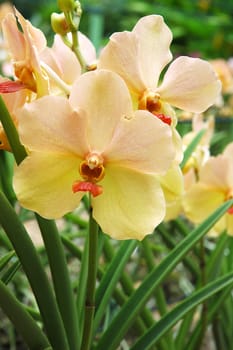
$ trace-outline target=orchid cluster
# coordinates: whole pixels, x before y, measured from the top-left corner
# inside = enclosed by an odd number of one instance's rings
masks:
[[[192,123],[192,131],[184,135],[182,139],[184,151],[197,136],[199,139],[194,151],[182,168],[184,184],[184,191],[178,195],[172,206],[167,211],[165,220],[170,220],[175,219],[178,215],[183,215],[195,224],[200,223],[205,219],[217,208],[226,201],[232,198],[233,194],[232,171],[232,152],[233,142],[229,143],[225,149],[220,153],[216,155],[212,155],[210,149],[211,143],[214,133],[214,127],[215,125],[214,118],[210,118],[204,122],[203,116],[199,114],[194,116]],[[233,229],[232,222],[233,218],[232,213],[232,207],[227,212],[215,226],[207,233],[211,236],[219,235],[225,231],[231,236],[233,233]]]
[[[9,192],[4,190],[8,164],[1,172],[0,211],[0,225],[9,239],[32,288],[45,332],[14,297],[8,293],[4,283],[0,282],[0,305],[15,325],[31,349],[77,350],[116,350],[132,324],[140,336],[130,350],[153,349],[157,341],[161,341],[161,349],[174,349],[171,333],[166,340],[160,338],[178,321],[177,314],[166,313],[161,283],[176,266],[205,234],[226,232],[233,236],[233,202],[232,160],[233,145],[229,144],[222,154],[212,157],[209,146],[215,129],[212,118],[203,123],[202,114],[220,99],[222,84],[212,64],[199,58],[183,56],[172,59],[171,49],[172,33],[161,15],[148,15],[139,19],[131,31],[113,33],[98,55],[92,42],[79,30],[82,11],[80,1],[58,0],[60,13],[52,13],[51,22],[54,33],[54,42],[50,48],[42,31],[34,26],[15,8],[11,8],[1,21],[2,43],[7,53],[0,80],[0,151],[3,156],[13,154],[15,164],[10,161],[12,181]],[[164,225],[174,223],[178,217],[188,219],[194,230],[170,252],[157,268],[153,259],[153,251],[146,236],[152,237],[156,229],[162,235]],[[36,250],[17,214],[23,212],[34,214],[41,232],[54,286],[52,291]],[[126,263],[139,244],[145,252],[145,259],[148,265],[148,275],[137,290],[124,270]],[[179,312],[179,320],[193,308],[224,288],[233,286],[233,273],[205,287]],[[58,233],[55,220],[62,218],[68,221],[69,215],[74,216],[79,228],[85,231],[81,251],[71,237]],[[182,138],[177,130],[179,113],[194,113],[193,131]],[[63,244],[71,255],[80,260],[80,274],[74,288],[72,285]],[[144,306],[155,290],[156,305],[162,317],[171,319],[155,323],[151,311]],[[115,318],[111,315],[110,325],[105,324],[105,311],[112,297],[122,308]],[[96,264],[103,250],[107,262],[104,269]],[[109,237],[117,241],[117,254],[112,253]],[[0,271],[12,256],[0,258]],[[177,345],[184,337],[176,338],[176,349],[182,349]],[[204,334],[210,319],[205,318]],[[123,292],[119,291],[116,283],[122,284]],[[79,218],[80,208],[86,211]],[[89,222],[85,221],[88,214]]]
[[[46,39],[41,31],[33,26],[16,10],[5,17],[2,24],[3,35],[12,58],[14,80],[4,80],[0,86],[0,91],[11,93],[3,97],[19,131],[20,139],[27,150],[27,157],[15,171],[14,184],[15,193],[22,206],[38,213],[45,218],[58,218],[75,209],[86,192],[90,192],[94,217],[104,232],[117,239],[142,238],[151,232],[164,218],[166,211],[166,204],[163,187],[171,187],[170,191],[176,193],[182,190],[182,181],[179,167],[182,157],[181,139],[176,130],[176,117],[174,107],[198,113],[202,112],[215,102],[220,91],[220,84],[210,64],[201,60],[188,57],[179,57],[172,62],[161,81],[160,76],[163,69],[171,60],[170,44],[172,39],[172,34],[160,15],[151,15],[140,19],[131,32],[114,33],[96,60],[95,50],[88,38],[78,32],[79,5],[71,3],[66,6],[62,2],[63,16],[54,14],[52,18],[53,28],[57,31],[52,48],[46,47]],[[10,148],[3,130],[2,135],[2,148]],[[65,16],[71,10],[75,14],[69,24]],[[21,33],[17,21],[23,29]]]

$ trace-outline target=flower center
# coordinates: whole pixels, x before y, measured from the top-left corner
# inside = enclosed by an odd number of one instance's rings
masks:
[[[89,155],[88,155],[85,160],[81,162],[79,169],[79,172],[81,176],[84,181],[77,181],[73,184],[72,189],[74,193],[82,191],[87,192],[87,191],[91,193],[94,197],[102,193],[103,189],[102,190],[102,186],[95,184],[104,178],[105,170],[103,164],[103,158],[99,155],[94,153]]]
[[[162,104],[160,100],[160,96],[159,94],[149,90],[144,91],[144,92],[139,100],[139,104],[138,108],[140,109],[147,110],[150,112],[166,124],[171,125],[172,121],[171,117],[169,116],[167,116],[161,113]]]

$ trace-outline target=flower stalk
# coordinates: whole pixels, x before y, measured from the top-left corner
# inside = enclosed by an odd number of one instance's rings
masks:
[[[84,321],[84,326],[82,339],[81,350],[89,350],[90,348],[93,336],[93,326],[95,307],[95,295],[97,272],[98,246],[98,232],[99,230],[98,225],[93,217],[92,212],[92,208],[90,208],[89,227],[89,245],[88,268],[88,272],[86,292],[85,310]]]

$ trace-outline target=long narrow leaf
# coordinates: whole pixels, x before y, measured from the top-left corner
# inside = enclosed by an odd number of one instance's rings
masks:
[[[206,131],[207,130],[203,129],[198,132],[198,133],[190,143],[186,149],[184,153],[184,156],[182,162],[180,166],[183,168],[199,143],[202,137]]]
[[[17,259],[8,269],[3,275],[1,279],[4,284],[8,284],[12,279],[21,266],[21,264],[19,260]]]
[[[232,289],[231,285],[224,289],[220,295],[219,294],[213,298],[213,300],[209,306],[208,304],[208,312],[207,319],[208,323],[210,323],[219,311],[222,310],[222,306],[226,300],[228,296],[229,296]],[[202,319],[200,318],[198,322],[195,326],[194,330],[192,330],[192,336],[188,338],[188,343],[182,346],[184,347],[190,349],[188,350],[193,350],[197,349],[197,343],[201,334],[202,334]]]
[[[77,350],[80,339],[79,338],[77,323],[78,323],[77,314],[75,304],[74,296],[72,288],[65,255],[63,247],[59,233],[56,224],[53,220],[48,220],[36,215],[37,222],[38,222],[43,239],[47,255],[49,260],[49,264],[52,276],[54,287],[56,297],[60,313],[63,320],[64,327],[66,331],[68,341],[72,350]]]
[[[4,268],[11,259],[14,255],[15,257],[15,252],[13,251],[11,251],[7,253],[2,257],[1,256],[0,263],[0,271]]]
[[[151,272],[138,288],[132,295],[124,305],[100,339],[96,347],[97,350],[107,349],[110,350],[114,350],[118,345],[124,336],[134,320],[153,292],[161,283],[185,255],[210,229],[233,204],[233,200],[232,200],[225,203],[211,215],[200,225],[195,229],[172,250],[170,254],[156,267]]]
[[[191,310],[201,303],[208,299],[216,293],[229,286],[233,284],[233,272],[232,272],[218,279],[192,294],[192,295],[182,302],[171,311],[162,318],[143,336],[139,340],[130,350],[144,350],[151,349],[151,346],[155,345],[157,341]]]
[[[96,330],[101,320],[106,309],[107,304],[111,295],[112,294],[117,283],[126,264],[134,249],[136,248],[137,242],[133,240],[129,240],[131,241],[126,241],[122,243],[115,256],[111,262],[102,280],[101,281],[96,293],[96,302],[97,310],[95,316],[94,326],[94,330]]]
[[[54,296],[47,277],[37,252],[28,234],[14,210],[2,192],[0,192],[0,222],[3,228],[11,242],[20,261],[30,283],[34,294],[39,306],[44,323],[51,345],[56,349],[62,348],[64,350],[68,349],[68,345],[63,325]]]
[[[41,350],[49,347],[49,343],[46,337],[40,328],[37,324],[20,303],[8,289],[4,284],[4,283],[0,281],[0,306],[12,322],[25,341],[29,347],[29,349],[37,350]]]

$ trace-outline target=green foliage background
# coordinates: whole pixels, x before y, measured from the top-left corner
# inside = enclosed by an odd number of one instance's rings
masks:
[[[141,16],[152,14],[159,14],[164,16],[166,22],[172,30],[174,37],[172,48],[174,54],[182,54],[198,56],[205,58],[215,58],[220,57],[227,58],[233,56],[233,0],[224,1],[220,0],[163,0],[159,1],[153,0],[142,1],[138,0],[105,0],[101,1],[93,0],[82,0],[83,15],[81,23],[81,31],[90,36],[98,48],[102,46],[106,40],[114,31],[130,30]],[[58,11],[56,0],[42,0],[38,1],[26,0],[16,0],[11,2],[23,13],[25,17],[30,18],[34,25],[39,26],[44,32],[48,38],[49,44],[52,39],[52,35],[50,27],[50,14],[54,11]]]

